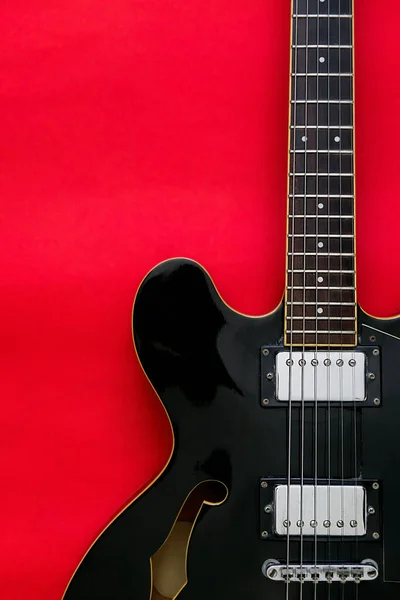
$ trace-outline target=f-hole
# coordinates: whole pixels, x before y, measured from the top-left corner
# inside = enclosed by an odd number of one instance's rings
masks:
[[[150,600],[175,600],[187,583],[187,558],[190,539],[198,517],[204,505],[215,506],[222,504],[228,496],[228,489],[221,481],[209,480],[198,484],[188,495],[178,514],[177,518],[165,541],[155,554],[151,557],[152,585]]]

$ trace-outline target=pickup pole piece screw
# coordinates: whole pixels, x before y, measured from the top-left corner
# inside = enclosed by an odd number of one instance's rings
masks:
[[[374,398],[373,403],[375,406],[379,406],[380,404],[380,399],[378,398]]]
[[[349,366],[354,367],[356,364],[356,360],[354,359],[350,359],[349,362]]]
[[[266,481],[262,481],[261,483],[261,487],[263,488],[267,488],[268,487],[268,483]]]
[[[374,349],[373,351],[373,355],[376,356],[378,356],[380,353],[379,349]]]
[[[373,539],[377,540],[381,537],[380,536],[378,532],[374,532],[372,536],[373,538]]]
[[[368,514],[372,515],[375,514],[375,510],[374,507],[370,506],[368,508]]]
[[[269,350],[267,349],[263,349],[262,352],[264,356],[268,356],[269,354]]]
[[[263,406],[264,405],[268,405],[269,404],[269,400],[268,398],[264,398],[262,401]]]
[[[378,482],[374,482],[372,485],[372,486],[374,490],[378,490],[379,488],[379,484]]]
[[[269,372],[266,376],[267,380],[272,380],[274,376],[272,372]]]

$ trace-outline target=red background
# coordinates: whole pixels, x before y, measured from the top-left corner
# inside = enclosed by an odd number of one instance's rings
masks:
[[[97,533],[130,497],[162,468],[171,444],[168,423],[138,364],[131,342],[131,304],[140,280],[155,263],[176,255],[192,256],[207,267],[226,301],[240,311],[255,314],[271,311],[281,299],[284,281],[289,33],[290,0],[112,0],[2,0],[0,30],[0,261],[1,267],[0,598],[6,600],[59,600],[77,562]],[[356,0],[358,249],[359,301],[367,311],[384,317],[400,312],[399,191],[399,137],[398,21],[400,10],[397,0],[384,0],[376,10],[376,0]]]

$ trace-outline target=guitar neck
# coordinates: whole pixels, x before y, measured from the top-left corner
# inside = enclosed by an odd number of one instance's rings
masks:
[[[285,344],[291,346],[356,346],[357,326],[355,241],[354,130],[353,57],[353,0],[292,0],[290,114],[286,284],[285,303]]]

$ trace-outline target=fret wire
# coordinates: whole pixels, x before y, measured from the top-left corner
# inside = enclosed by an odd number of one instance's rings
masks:
[[[319,14],[321,15],[315,14],[292,14],[292,17],[307,18],[319,18],[317,19],[324,18],[352,18],[352,14]]]
[[[301,334],[306,334],[304,335],[311,334],[353,334],[353,335],[358,332],[351,330],[353,331],[332,330],[321,330],[323,329],[317,330],[292,330],[288,329],[286,333]]]
[[[301,100],[295,99],[297,100],[290,100],[291,104],[344,104],[353,104],[353,100],[331,100],[317,99]]]
[[[325,234],[321,233],[317,235],[318,234],[293,234],[289,233],[288,232],[287,237],[292,238],[290,237],[297,238],[314,238],[318,237],[325,238],[332,238],[343,239],[341,238],[353,239],[355,235],[351,234]],[[311,215],[311,217],[315,216],[316,215]]]
[[[304,73],[303,72],[293,73],[292,72],[292,77],[298,77],[296,76],[307,77],[339,77],[353,77],[353,73],[335,73],[331,72],[326,72]]]
[[[287,317],[287,320],[320,320],[330,320],[339,321],[337,320],[354,321],[356,316],[346,317],[324,315],[318,315],[314,316],[293,316]]]
[[[290,128],[295,130],[298,129],[302,130],[307,129],[323,129],[321,130],[330,129],[338,129],[336,130],[342,129],[353,130],[355,126],[351,125],[317,125],[307,125],[307,127],[304,126],[306,125],[291,125]]]
[[[291,48],[294,49],[329,49],[333,48],[334,49],[353,49],[353,45],[342,45],[322,44],[318,45],[314,44],[307,44],[293,45],[292,43]]]
[[[341,256],[347,257],[351,257],[355,256],[355,253],[338,253],[326,252],[322,253],[317,251],[317,255],[315,252],[290,252],[289,250],[288,254],[292,256],[324,256],[343,257]]]
[[[295,173],[291,172],[288,174],[291,176],[314,176],[312,177],[323,176],[327,177],[330,176],[351,177],[355,176],[354,175],[353,173],[347,173],[333,172],[329,173],[325,172],[293,172]],[[331,195],[327,196],[331,198]]]
[[[302,198],[306,197],[315,198],[335,198],[340,199],[338,198],[350,199],[354,199],[354,195],[347,195],[331,194],[305,194],[307,195],[301,194],[288,194],[289,197],[298,197]],[[314,216],[318,216],[320,215],[316,215]]]
[[[312,302],[307,301],[305,302],[288,301],[287,304],[289,304],[301,306],[305,305],[310,306],[324,305],[327,306],[357,306],[357,303],[353,302],[322,302],[318,301]]]
[[[330,270],[324,269],[325,270],[319,269],[305,269],[307,270],[301,269],[287,269],[288,274],[289,273],[301,273],[301,274],[305,273],[318,274],[322,273],[327,274],[354,274],[354,270],[334,270],[328,269]]]
[[[336,290],[334,291],[341,290],[339,291],[346,290],[351,290],[355,291],[355,287],[353,286],[345,286],[341,287],[335,286],[323,286],[307,285],[303,287],[302,285],[288,285],[287,287],[292,290]]]
[[[330,215],[326,214],[326,215],[304,214],[297,214],[293,215],[289,214],[290,219],[291,218],[302,218],[306,217],[306,218],[327,219],[355,219],[354,215],[334,215],[330,214]]]
[[[295,150],[291,149],[290,152],[291,154],[295,153],[299,153],[322,154],[353,154],[355,150],[310,150],[302,149],[304,150],[297,149]],[[338,126],[335,125],[333,128],[338,130]],[[304,129],[304,126],[299,128]]]

